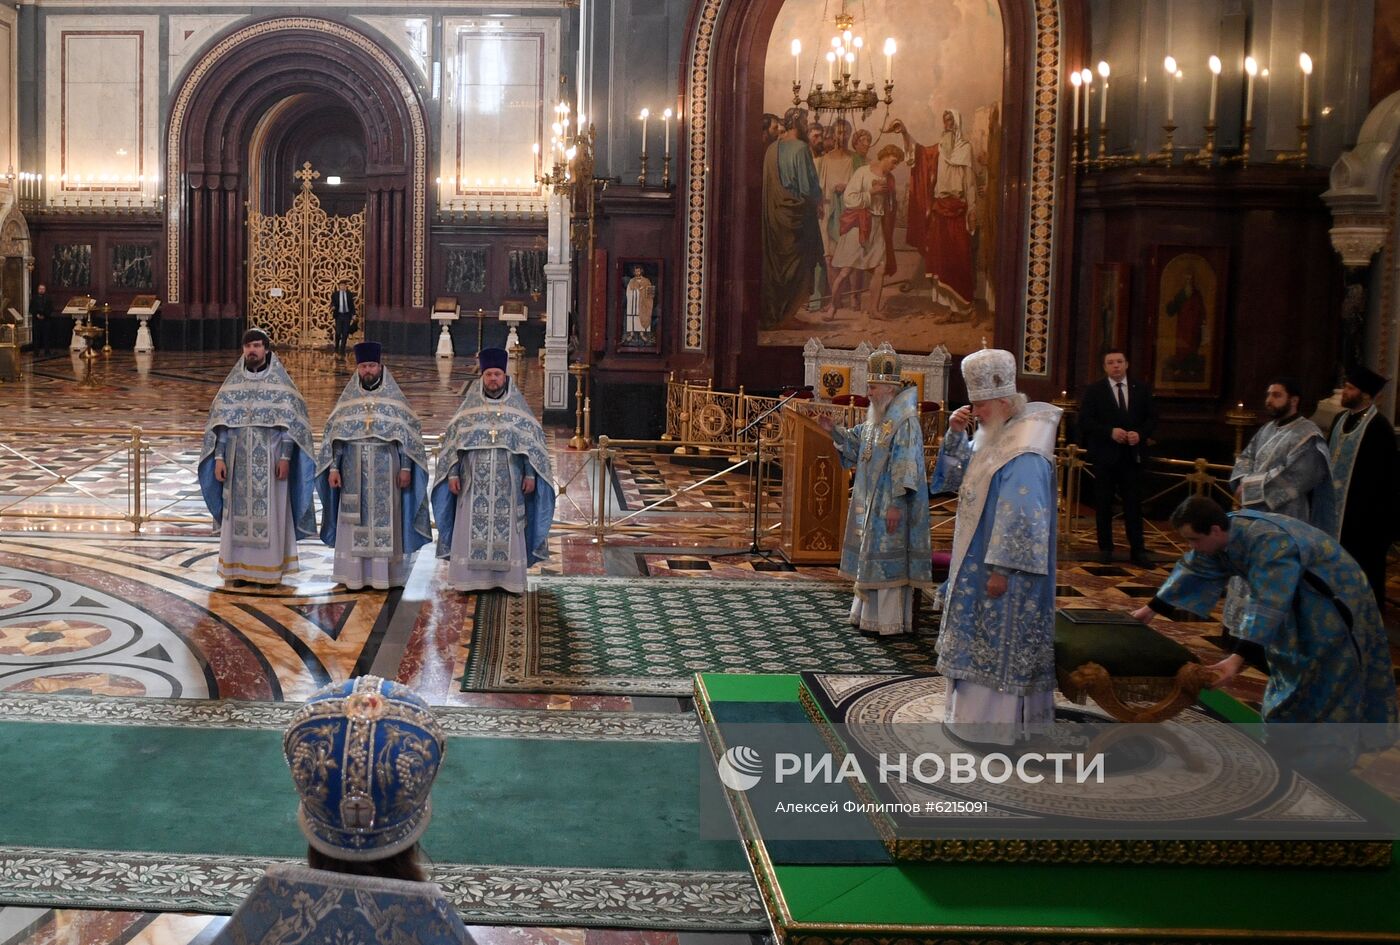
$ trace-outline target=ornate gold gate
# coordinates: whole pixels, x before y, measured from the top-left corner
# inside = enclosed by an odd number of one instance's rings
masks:
[[[333,343],[334,327],[329,298],[340,281],[345,281],[356,295],[358,328],[363,328],[364,210],[349,216],[331,216],[322,210],[311,183],[320,176],[307,161],[294,175],[302,184],[289,213],[271,216],[251,209],[248,217],[249,245],[248,292],[250,325],[264,328],[279,346],[312,347]]]

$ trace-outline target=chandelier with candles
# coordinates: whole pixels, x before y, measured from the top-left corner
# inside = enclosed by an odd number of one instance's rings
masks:
[[[883,99],[877,93],[871,54],[866,51],[864,38],[856,30],[854,16],[848,12],[843,1],[841,9],[835,16],[836,31],[824,56],[827,66],[827,78],[825,83],[815,81],[821,55],[813,63],[813,82],[804,100],[802,95],[801,76],[801,41],[796,39],[792,40],[791,49],[794,60],[793,105],[798,106],[804,104],[817,114],[828,113],[834,116],[849,116],[859,111],[865,119],[882,101],[887,107],[893,103],[892,61],[897,47],[893,38],[886,38],[883,47],[885,66]],[[868,79],[861,79],[863,66]]]

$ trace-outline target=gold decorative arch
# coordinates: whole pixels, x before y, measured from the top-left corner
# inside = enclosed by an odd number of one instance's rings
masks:
[[[365,210],[346,216],[332,216],[323,211],[311,183],[321,175],[307,161],[294,176],[302,182],[289,213],[276,215],[249,210],[248,284],[249,324],[264,328],[278,346],[313,347],[333,342],[334,327],[329,298],[341,280],[349,284],[359,299],[363,297]]]

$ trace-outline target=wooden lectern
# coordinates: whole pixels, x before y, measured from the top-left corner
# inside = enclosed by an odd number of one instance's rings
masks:
[[[789,404],[782,411],[783,507],[780,550],[791,563],[811,565],[839,564],[849,498],[849,474],[841,467],[839,455],[830,434],[797,407]]]

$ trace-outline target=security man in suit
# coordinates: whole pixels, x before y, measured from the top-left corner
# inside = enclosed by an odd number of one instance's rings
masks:
[[[342,279],[337,283],[337,289],[331,294],[331,311],[334,319],[335,337],[335,350],[337,355],[342,356],[346,353],[348,339],[355,316],[356,296],[350,289],[347,281]]]
[[[1131,562],[1139,566],[1149,566],[1144,541],[1141,506],[1141,483],[1147,456],[1148,442],[1158,421],[1150,387],[1127,377],[1128,361],[1122,349],[1109,348],[1103,358],[1105,377],[1088,385],[1081,396],[1080,431],[1094,475],[1097,534],[1100,562],[1113,561],[1113,511],[1115,495],[1121,497]]]

